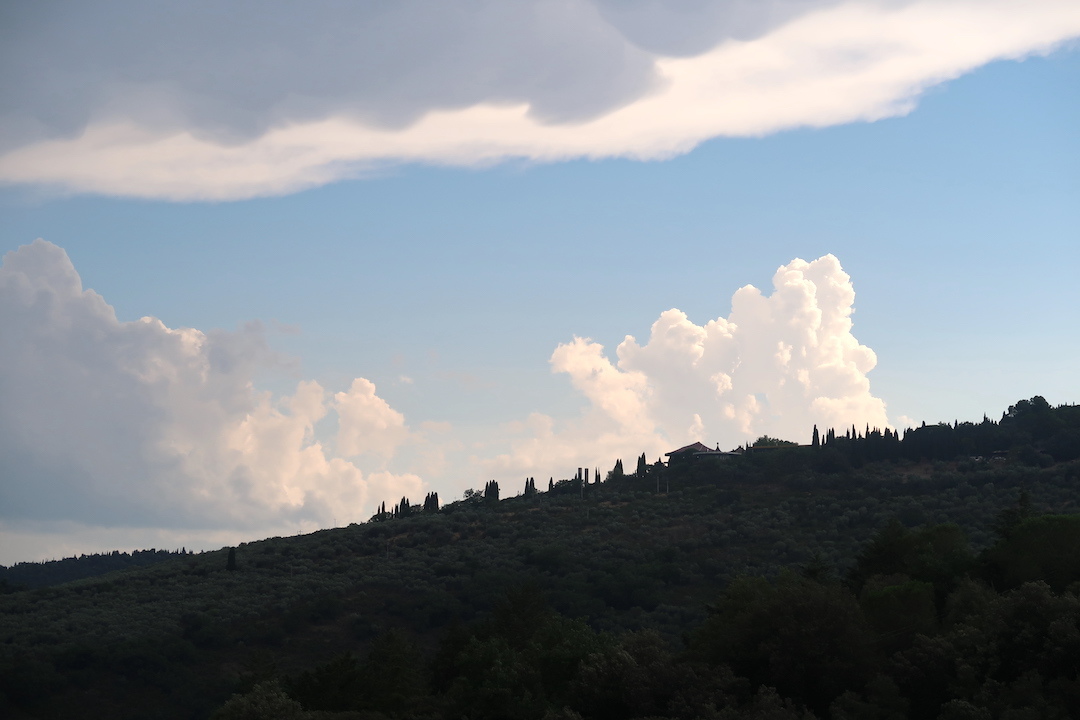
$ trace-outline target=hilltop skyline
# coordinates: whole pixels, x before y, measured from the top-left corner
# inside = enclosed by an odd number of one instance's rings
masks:
[[[221,18],[222,35],[208,34],[197,2],[172,17],[141,9],[142,36],[115,20],[124,3],[63,18],[45,9],[12,11],[1,134],[0,405],[0,563],[133,547],[203,548],[367,519],[378,503],[437,491],[445,502],[494,478],[512,495],[527,476],[548,477],[663,453],[693,441],[731,448],[765,434],[807,443],[812,426],[911,425],[994,416],[1019,399],[1042,395],[1053,404],[1077,403],[1075,314],[1080,190],[1080,14],[1072,3],[777,3],[688,3],[678,16],[641,2],[633,12],[604,3],[534,4],[529,20],[485,6],[420,21],[407,12],[337,17],[318,4],[302,29],[261,19],[233,37],[243,15]],[[374,29],[402,39],[393,48],[335,46],[326,39]],[[82,56],[67,49],[77,20],[86,40]],[[235,70],[214,81],[203,62]],[[279,54],[254,61],[251,50],[270,47]],[[327,52],[304,55],[315,37]]]

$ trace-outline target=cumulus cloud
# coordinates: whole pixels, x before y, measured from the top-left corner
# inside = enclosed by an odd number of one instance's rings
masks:
[[[678,310],[665,311],[653,325],[649,341],[641,346],[629,335],[617,348],[619,370],[647,375],[652,393],[651,409],[658,425],[674,435],[679,429],[705,426],[719,439],[751,440],[764,433],[804,441],[808,439],[812,425],[843,427],[853,424],[883,427],[887,424],[884,402],[872,395],[867,374],[876,364],[876,354],[853,337],[851,316],[855,297],[853,286],[836,257],[828,255],[809,263],[798,259],[778,269],[773,278],[774,291],[768,296],[749,285],[733,294],[731,315],[697,326]]]
[[[289,192],[361,173],[388,162],[483,163],[518,157],[545,162],[576,157],[668,158],[715,136],[755,136],[795,127],[873,120],[909,112],[922,90],[995,60],[1045,52],[1080,34],[1080,7],[1072,0],[731,0],[670,2],[595,0],[447,3],[412,0],[382,4],[307,3],[301,12],[291,5],[148,4],[117,1],[109,3],[27,3],[6,8],[0,52],[0,181],[59,185],[67,190],[178,199],[228,199]]]
[[[0,520],[9,524],[27,521],[119,527],[226,530],[303,527],[364,518],[381,499],[422,493],[422,482],[416,475],[390,473],[385,464],[409,433],[402,416],[376,395],[373,383],[361,378],[331,399],[317,382],[301,381],[291,395],[279,397],[254,389],[251,379],[258,368],[274,362],[257,323],[232,332],[169,328],[153,317],[122,323],[100,295],[86,289],[63,249],[39,239],[5,256],[0,271],[0,398]],[[315,437],[315,424],[332,413],[338,415],[340,453],[333,453]],[[369,472],[340,455],[372,458]]]
[[[645,343],[627,335],[611,359],[600,344],[579,336],[557,347],[549,358],[552,372],[565,375],[585,403],[577,417],[558,418],[539,412],[499,427],[458,428],[444,422],[421,422],[413,429],[364,377],[335,393],[308,379],[283,396],[257,390],[251,381],[259,368],[277,363],[256,323],[233,332],[170,328],[151,316],[123,323],[100,295],[85,288],[64,250],[40,239],[5,256],[0,267],[0,531],[8,560],[27,558],[9,554],[45,542],[51,554],[117,545],[200,546],[366,518],[380,501],[419,496],[434,483],[445,497],[485,479],[572,474],[577,467],[610,467],[616,457],[631,460],[644,451],[650,460],[693,440],[730,448],[765,434],[806,442],[812,427],[886,426],[885,403],[871,393],[868,377],[877,357],[852,335],[853,284],[831,254],[810,262],[797,259],[777,270],[770,294],[748,285],[733,294],[730,314],[698,325],[676,308],[660,313]]]
[[[630,335],[616,348],[616,361],[609,360],[600,344],[578,337],[556,348],[551,358],[552,371],[565,374],[590,403],[581,417],[560,427],[551,417],[536,415],[507,429],[512,450],[485,463],[488,468],[526,472],[557,462],[564,467],[610,465],[617,456],[629,460],[645,451],[650,459],[678,446],[698,441],[728,449],[766,435],[808,443],[813,427],[887,427],[885,403],[871,393],[868,374],[876,364],[876,355],[852,335],[855,289],[835,256],[827,255],[811,262],[797,259],[777,270],[769,296],[749,284],[733,294],[730,315],[697,325],[678,309],[664,311],[652,326],[649,340],[642,345]]]
[[[349,456],[371,453],[390,458],[400,445],[408,439],[409,433],[404,416],[391,408],[387,402],[376,395],[375,385],[364,378],[356,378],[347,392],[340,392],[335,395],[335,406],[339,419],[339,430],[337,438],[337,448],[340,453]]]

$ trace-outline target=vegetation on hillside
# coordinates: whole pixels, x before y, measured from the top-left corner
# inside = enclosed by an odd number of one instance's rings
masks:
[[[154,564],[188,553],[187,548],[171,551],[152,548],[148,550],[136,550],[132,553],[116,551],[105,553],[83,554],[79,556],[41,562],[20,562],[9,568],[0,565],[0,593],[24,589],[45,587],[96,576],[115,571]]]
[[[603,483],[586,483],[582,473],[540,491],[531,477],[517,498],[494,482],[453,504],[400,502],[365,523],[298,537],[274,538],[208,553],[176,555],[157,564],[0,596],[0,713],[14,717],[325,718],[1002,718],[1080,716],[1080,555],[1063,550],[1080,546],[1077,488],[1080,481],[1080,414],[1075,406],[1055,408],[1036,397],[1011,407],[1001,420],[926,426],[901,434],[853,429],[820,433],[815,444],[650,465],[642,456],[633,475],[619,462]]]

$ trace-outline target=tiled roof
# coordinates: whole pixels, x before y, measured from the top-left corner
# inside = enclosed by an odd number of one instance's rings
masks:
[[[714,452],[713,449],[706,446],[699,442],[694,443],[665,454],[669,456],[685,453],[708,452]]]

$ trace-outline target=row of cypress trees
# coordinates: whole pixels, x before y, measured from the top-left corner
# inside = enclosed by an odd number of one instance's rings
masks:
[[[422,506],[412,506],[407,497],[402,497],[389,511],[384,500],[371,520],[381,521],[423,513],[433,513],[438,512],[440,505],[437,492],[431,492],[426,495]]]

